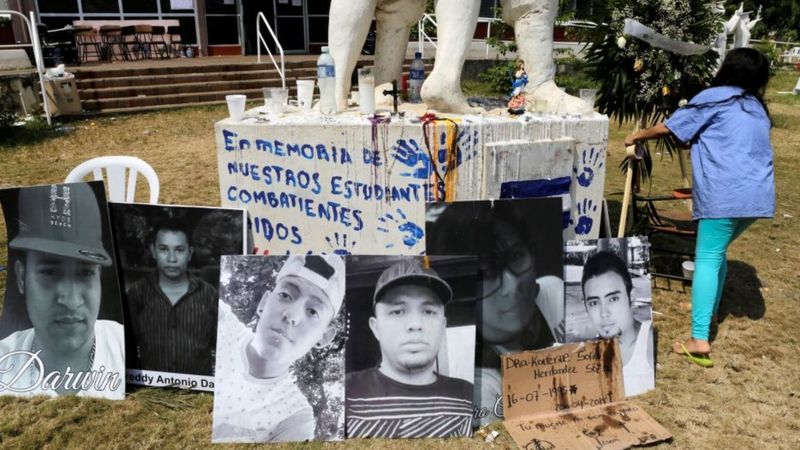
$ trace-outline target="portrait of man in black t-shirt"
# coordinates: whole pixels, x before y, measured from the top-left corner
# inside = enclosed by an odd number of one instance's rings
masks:
[[[453,298],[453,288],[421,257],[406,257],[396,261],[383,271],[378,279],[372,298],[372,313],[368,319],[368,326],[380,349],[380,362],[375,366],[348,373],[346,379],[346,432],[348,437],[407,438],[468,436],[471,431],[473,384],[467,380],[441,374],[439,357],[445,341],[447,323],[446,306]]]
[[[219,263],[222,254],[242,254],[245,250],[245,221],[243,210],[199,207],[112,203],[110,209],[120,256],[127,314],[128,383],[155,386],[174,385],[192,389],[213,390],[218,304]]]

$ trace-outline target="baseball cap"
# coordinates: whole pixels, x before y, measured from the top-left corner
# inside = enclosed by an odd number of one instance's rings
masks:
[[[345,283],[345,266],[341,257],[334,255],[327,256],[313,255],[291,256],[286,260],[277,277],[277,281],[288,276],[295,276],[306,280],[320,288],[328,297],[334,312],[334,317],[338,312],[344,299]]]
[[[427,287],[435,292],[443,304],[447,304],[452,299],[453,295],[451,287],[433,269],[424,267],[422,261],[422,257],[406,257],[387,268],[380,276],[377,283],[373,299],[373,306],[378,302],[383,294],[390,288],[399,285],[415,285]]]
[[[16,237],[9,242],[9,248],[19,250],[32,250],[107,266],[112,265],[112,260],[102,243],[102,226],[99,201],[88,183],[74,183],[72,184],[57,184],[27,187],[19,189],[18,206],[18,217],[19,231]]]

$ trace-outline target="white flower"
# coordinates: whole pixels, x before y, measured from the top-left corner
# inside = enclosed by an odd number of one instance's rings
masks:
[[[681,76],[682,76],[681,72],[677,71],[679,72],[675,72],[674,76],[674,80],[680,80]]]
[[[678,104],[678,107],[682,107],[688,104],[688,100],[684,98],[685,99],[681,99]]]
[[[622,36],[620,36],[616,41],[617,46],[621,49],[625,47],[627,42],[625,38]]]

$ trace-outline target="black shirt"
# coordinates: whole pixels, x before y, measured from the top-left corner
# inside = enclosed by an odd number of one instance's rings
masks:
[[[201,279],[190,274],[188,291],[173,305],[160,288],[157,271],[140,279],[131,286],[126,295],[132,326],[132,337],[138,359],[129,367],[145,370],[211,376],[213,372],[216,341],[218,302],[217,290]]]

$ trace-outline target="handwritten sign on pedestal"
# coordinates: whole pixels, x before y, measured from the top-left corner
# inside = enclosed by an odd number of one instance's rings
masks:
[[[513,118],[490,116],[464,116],[441,118],[426,124],[411,118],[368,118],[349,112],[326,118],[314,112],[269,115],[251,109],[243,121],[224,120],[215,124],[221,206],[248,209],[249,225],[258,254],[314,253],[343,254],[395,254],[418,255],[424,252],[425,202],[440,201],[543,197],[562,197],[564,208],[564,239],[597,238],[604,181],[608,125],[606,116],[564,117],[544,115]]]
[[[608,449],[619,450],[669,439],[672,435],[639,407],[624,401],[619,343],[615,340],[585,342],[503,356],[503,404],[506,428],[519,447],[526,450],[563,449]]]

